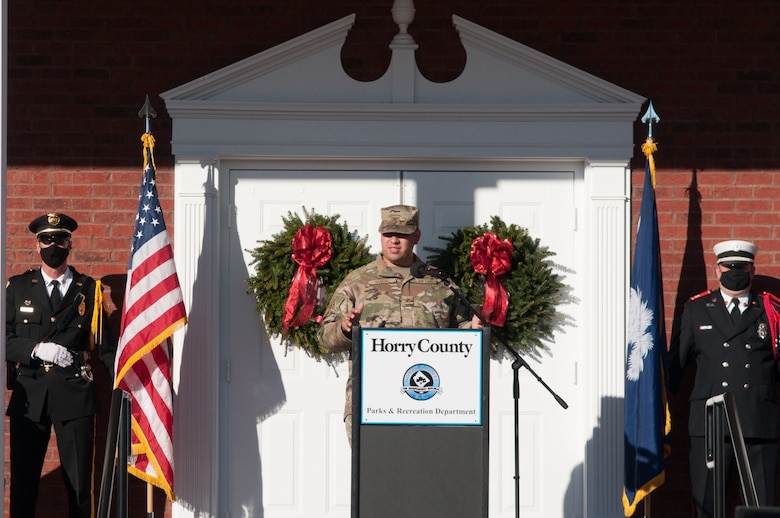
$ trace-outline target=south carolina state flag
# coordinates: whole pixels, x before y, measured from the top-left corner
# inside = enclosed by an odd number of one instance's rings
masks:
[[[657,146],[649,137],[642,148],[647,160],[632,272],[629,305],[625,391],[625,464],[623,502],[625,516],[631,516],[640,501],[665,482],[664,461],[670,450],[667,440],[671,427],[666,388],[666,361],[667,351],[663,304],[663,295],[658,224],[654,186],[655,169],[652,155]]]

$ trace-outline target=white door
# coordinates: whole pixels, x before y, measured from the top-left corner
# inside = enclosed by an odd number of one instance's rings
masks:
[[[232,517],[348,517],[350,512],[351,478],[351,459],[342,418],[347,367],[342,364],[337,371],[322,362],[316,362],[298,350],[286,351],[278,342],[269,339],[254,308],[254,299],[246,293],[246,279],[252,274],[250,250],[283,229],[282,218],[290,212],[303,216],[303,207],[324,215],[339,214],[359,236],[368,236],[372,249],[377,249],[380,207],[397,203],[400,195],[399,172],[347,172],[248,170],[231,169],[229,175],[232,205],[230,236],[229,256],[227,326],[224,357],[229,369],[228,380],[221,389],[221,461],[220,493],[224,501],[219,506]]]
[[[582,177],[580,172],[539,167],[526,172],[495,172],[473,171],[447,172],[411,172],[405,176],[405,191],[410,203],[419,205],[423,235],[420,246],[440,248],[445,244],[437,237],[450,235],[457,229],[470,224],[489,224],[491,216],[498,216],[507,224],[513,223],[527,229],[530,236],[540,239],[540,245],[556,253],[551,259],[567,286],[576,293],[581,289],[575,254],[577,247],[575,178]],[[564,409],[525,367],[518,372],[520,390],[518,438],[520,516],[538,518],[581,516],[581,466],[585,441],[581,427],[581,397],[576,378],[576,369],[583,353],[583,344],[577,341],[576,328],[563,326],[549,352],[538,357],[522,356],[538,376],[570,406]],[[515,439],[512,359],[491,362],[490,413],[490,481],[489,512],[491,517],[515,517]],[[579,306],[567,304],[558,309],[576,323]]]
[[[565,282],[577,291],[579,273],[574,270],[575,226],[575,190],[577,174],[573,171],[487,172],[311,171],[232,169],[229,174],[232,213],[224,230],[230,234],[229,263],[226,267],[227,305],[223,313],[227,331],[222,351],[227,371],[220,393],[220,509],[232,517],[350,517],[350,454],[342,421],[345,365],[333,368],[313,360],[297,350],[289,351],[267,338],[244,281],[251,275],[250,250],[282,229],[282,217],[291,212],[302,214],[302,206],[322,214],[337,214],[360,235],[368,235],[372,250],[378,250],[379,208],[401,202],[420,206],[423,237],[417,251],[424,259],[426,246],[443,246],[438,238],[468,224],[488,222],[492,214],[522,226],[557,254],[553,260],[566,269]],[[573,330],[562,330],[549,355],[525,360],[571,407],[564,411],[528,372],[520,370],[520,496],[522,516],[542,517],[582,515],[575,496],[580,494],[581,478],[576,472],[584,449],[576,383],[576,363],[581,353],[573,342]],[[514,517],[514,432],[511,361],[491,362],[490,517]],[[561,308],[576,321],[576,307]]]

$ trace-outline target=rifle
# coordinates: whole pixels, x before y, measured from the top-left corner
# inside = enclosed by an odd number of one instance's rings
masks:
[[[83,303],[86,297],[82,292],[78,292],[73,301],[65,313],[50,330],[48,334],[40,341],[45,342],[53,340],[60,332],[65,330],[75,316],[78,310],[78,306]],[[6,371],[6,389],[12,390],[18,373],[19,363],[14,363],[7,360]]]

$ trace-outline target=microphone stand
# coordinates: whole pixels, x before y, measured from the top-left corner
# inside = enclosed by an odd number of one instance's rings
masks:
[[[567,409],[569,405],[558,395],[550,387],[531,367],[506,341],[497,330],[491,327],[491,334],[496,337],[509,353],[513,356],[514,360],[512,364],[513,376],[514,420],[514,470],[515,492],[515,516],[519,518],[519,510],[520,506],[519,497],[520,493],[519,482],[520,478],[519,473],[520,466],[519,459],[519,369],[525,367],[536,379],[554,398],[562,408]],[[441,275],[437,275],[442,281],[471,312],[478,317],[484,326],[489,326],[486,317],[469,302],[458,286],[454,285],[444,273],[440,271]]]

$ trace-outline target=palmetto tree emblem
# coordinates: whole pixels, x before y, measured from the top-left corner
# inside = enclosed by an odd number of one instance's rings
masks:
[[[644,359],[654,346],[653,336],[650,331],[654,318],[654,312],[647,306],[647,302],[642,296],[642,292],[632,287],[629,298],[629,317],[627,343],[629,348],[626,372],[627,381],[637,381],[644,367]]]

